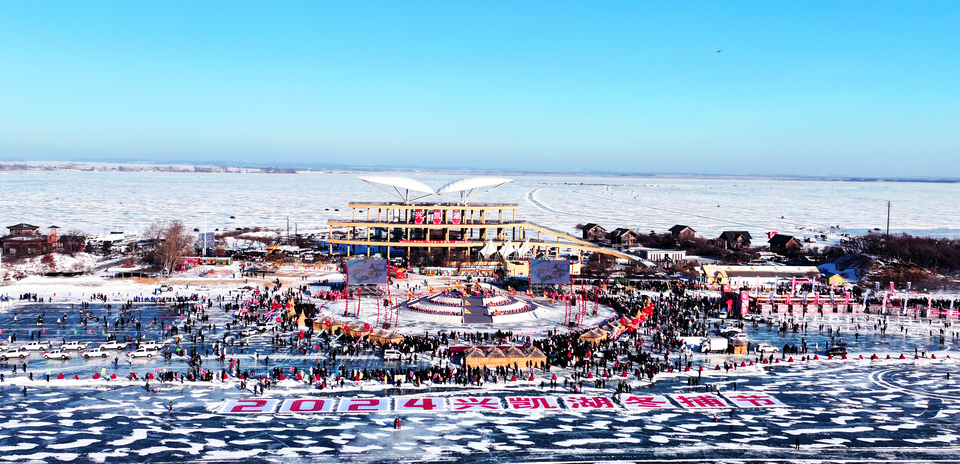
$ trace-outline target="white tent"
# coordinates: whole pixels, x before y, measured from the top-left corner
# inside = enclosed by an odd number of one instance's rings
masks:
[[[517,251],[512,242],[512,241],[508,240],[499,251],[501,255],[504,259],[508,259],[511,255]]]
[[[521,258],[523,257],[532,250],[532,247],[528,240],[524,240],[520,247],[518,247],[516,252],[518,257]]]
[[[491,241],[487,241],[484,246],[478,253],[485,259],[489,259],[488,258],[493,255],[497,252],[497,248]]]

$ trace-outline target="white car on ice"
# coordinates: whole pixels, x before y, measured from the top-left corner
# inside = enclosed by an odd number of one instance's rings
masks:
[[[65,360],[70,359],[70,355],[67,351],[60,349],[55,349],[57,350],[48,351],[43,354],[43,359],[54,359]]]
[[[99,348],[105,350],[121,350],[126,348],[130,344],[122,341],[114,341],[110,341],[101,343]]]
[[[134,351],[128,352],[127,355],[131,358],[137,358],[141,357],[152,358],[156,353],[156,351],[142,346]]]
[[[98,357],[105,358],[110,355],[103,346],[84,351],[81,352],[81,355],[86,359],[93,357]]]
[[[7,349],[6,351],[0,352],[0,360],[5,361],[12,359],[22,359],[30,356],[31,353],[25,347],[22,346],[18,347],[12,347]]]
[[[775,353],[780,351],[778,348],[769,343],[763,342],[765,343],[759,343],[754,349],[755,352],[760,354]]]
[[[141,349],[146,349],[156,351],[162,350],[163,343],[156,341],[140,341],[138,346],[138,350]]]
[[[80,342],[69,342],[64,344],[59,348],[62,350],[82,350],[87,348],[88,344]]]
[[[52,343],[49,341],[33,341],[22,346],[31,351],[46,351],[52,349]]]

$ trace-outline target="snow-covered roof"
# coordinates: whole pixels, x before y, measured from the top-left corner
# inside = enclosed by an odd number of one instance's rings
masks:
[[[461,179],[447,184],[437,190],[437,194],[459,193],[461,198],[461,204],[465,204],[507,183],[512,182],[512,179],[492,177],[474,177]]]
[[[409,203],[421,198],[437,194],[432,188],[421,182],[410,178],[399,176],[362,176],[357,178],[399,198],[402,202]],[[415,198],[411,198],[411,192],[425,193],[426,194]],[[388,187],[384,188],[380,185]]]

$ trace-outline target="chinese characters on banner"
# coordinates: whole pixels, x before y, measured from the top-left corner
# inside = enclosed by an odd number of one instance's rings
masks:
[[[659,409],[674,408],[674,406],[665,396],[659,395],[647,395],[645,396],[633,395],[622,398],[623,406],[627,409],[637,410],[650,409]]]
[[[517,412],[532,411],[617,410],[640,411],[680,407],[690,410],[725,408],[771,408],[787,406],[772,395],[754,392],[750,393],[725,393],[723,397],[714,394],[626,395],[619,399],[619,403],[610,397],[601,396],[572,395],[560,397],[505,397],[506,408],[499,397],[423,397],[379,398],[322,398],[310,397],[285,399],[277,410],[280,399],[227,399],[219,412],[226,414],[273,414],[362,413],[386,413],[393,412],[416,413],[441,413],[451,411],[489,411],[501,412],[507,409]]]
[[[720,396],[712,394],[675,394],[670,396],[682,407],[686,409],[703,409],[726,408],[730,407],[727,403],[722,400]]]
[[[433,224],[438,225],[442,223],[442,210],[433,210],[431,213],[431,221]]]
[[[422,209],[416,209],[418,210],[414,210],[414,223],[417,224],[424,224],[424,223],[426,219],[426,210]]]
[[[461,223],[462,221],[462,210],[451,210],[449,214],[449,222],[452,224],[457,225]]]
[[[553,410],[560,409],[558,398],[554,397],[507,397],[506,399],[510,409],[517,410]]]
[[[725,393],[724,395],[726,399],[733,403],[736,407],[743,408],[756,408],[779,407],[787,407],[787,405],[774,398],[772,395],[756,393],[752,394],[729,394]]]
[[[572,396],[571,396],[563,397],[563,401],[566,406],[571,409],[613,409],[617,408],[614,404],[611,398],[605,397]]]
[[[459,397],[459,398],[450,398],[451,409],[453,411],[502,410],[503,408],[499,398],[491,397]]]

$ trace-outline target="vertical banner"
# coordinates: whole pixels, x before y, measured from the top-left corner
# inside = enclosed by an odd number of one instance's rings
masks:
[[[432,210],[431,215],[431,222],[436,225],[438,225],[442,223],[442,215],[443,211],[441,210]]]
[[[462,222],[462,210],[451,210],[449,213],[449,221],[451,224],[458,225]]]
[[[741,315],[747,315],[749,311],[749,291],[743,291],[740,293],[741,305]]]
[[[418,210],[414,210],[414,223],[417,224],[424,224],[426,219],[426,210],[422,209],[416,209]]]

